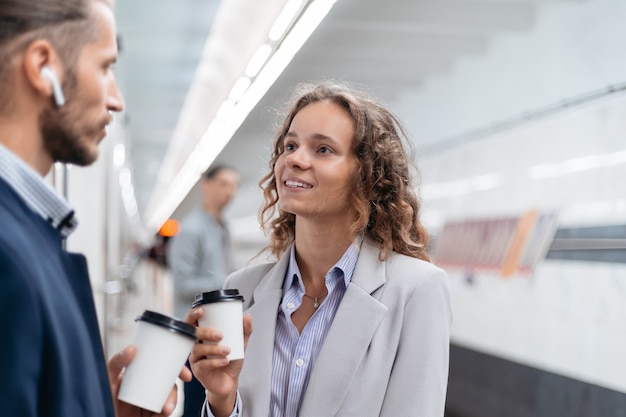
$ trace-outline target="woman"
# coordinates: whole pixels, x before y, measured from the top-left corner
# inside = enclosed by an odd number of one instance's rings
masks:
[[[190,357],[193,372],[207,389],[208,415],[261,417],[322,416],[419,416],[430,417],[443,416],[447,381],[451,313],[445,273],[427,261],[428,236],[419,220],[419,204],[411,182],[409,160],[403,146],[405,134],[397,119],[380,104],[360,93],[339,85],[325,83],[302,88],[277,134],[269,172],[260,182],[266,199],[260,220],[271,231],[270,251],[278,258],[278,262],[247,267],[230,275],[225,287],[238,289],[243,295],[245,312],[251,316],[256,330],[251,334],[250,316],[244,320],[248,341],[245,360],[228,363],[226,347],[197,343]],[[211,329],[199,329],[201,338],[217,342],[221,336]],[[202,312],[195,310],[189,317],[193,322]]]

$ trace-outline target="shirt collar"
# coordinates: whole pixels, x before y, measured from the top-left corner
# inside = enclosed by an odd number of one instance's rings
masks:
[[[75,229],[78,223],[74,215],[74,211],[64,199],[60,197],[38,173],[0,143],[0,178],[7,182],[24,202],[36,213],[60,232],[63,237],[69,236]]]

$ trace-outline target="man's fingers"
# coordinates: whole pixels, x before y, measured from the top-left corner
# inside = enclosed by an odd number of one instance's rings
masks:
[[[183,368],[180,373],[179,376],[179,378],[185,382],[187,382],[191,381],[192,377],[192,373],[190,369],[186,366],[183,366]]]
[[[108,372],[110,381],[113,383],[118,380],[121,373],[124,368],[131,362],[134,357],[137,349],[133,346],[128,346],[123,350],[115,355],[111,358],[108,364]]]
[[[176,407],[178,396],[178,389],[176,384],[175,384],[171,391],[167,400],[163,408],[163,415],[168,416],[173,412]]]

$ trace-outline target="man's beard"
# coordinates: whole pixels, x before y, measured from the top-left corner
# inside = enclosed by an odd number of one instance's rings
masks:
[[[95,161],[97,155],[90,152],[88,145],[84,141],[84,135],[93,132],[80,132],[80,123],[77,123],[81,113],[72,99],[74,98],[77,88],[76,78],[73,73],[65,74],[68,81],[64,86],[67,99],[66,103],[60,108],[52,103],[41,114],[39,118],[39,127],[42,135],[44,147],[49,156],[55,161],[83,166],[89,165]]]

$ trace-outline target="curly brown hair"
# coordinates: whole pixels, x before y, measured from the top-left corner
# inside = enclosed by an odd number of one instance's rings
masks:
[[[379,257],[382,261],[388,258],[391,251],[428,261],[429,257],[425,251],[430,237],[419,220],[420,203],[414,191],[411,172],[412,166],[410,155],[411,147],[405,130],[398,119],[378,102],[364,93],[342,84],[325,82],[317,84],[303,84],[297,89],[294,100],[275,137],[274,148],[269,165],[270,171],[258,182],[266,199],[259,216],[262,227],[270,233],[270,243],[266,249],[279,258],[295,239],[295,215],[280,209],[274,168],[278,158],[284,151],[284,139],[290,128],[293,119],[300,110],[309,104],[322,101],[335,103],[345,109],[353,121],[355,130],[352,147],[358,162],[351,181],[350,194],[348,201],[352,201],[356,215],[349,227],[354,236],[363,235],[377,243],[380,249]]]

